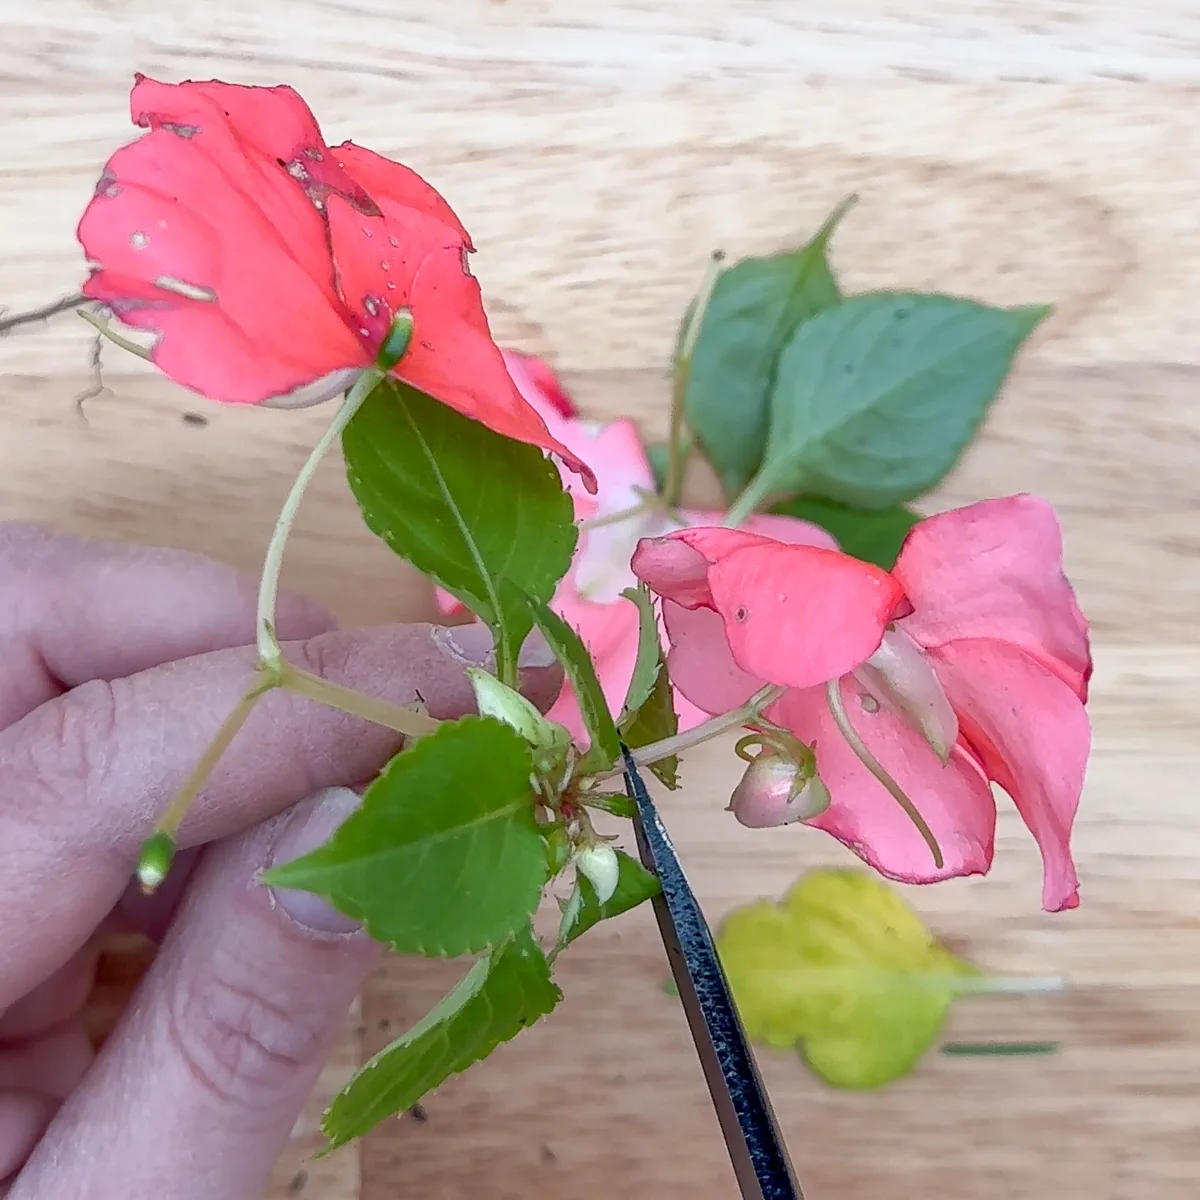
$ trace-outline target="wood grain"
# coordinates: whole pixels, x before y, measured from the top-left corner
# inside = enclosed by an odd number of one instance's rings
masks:
[[[295,84],[309,99],[328,133],[406,158],[447,193],[481,245],[477,267],[501,338],[554,360],[591,414],[633,413],[651,437],[665,428],[665,361],[677,318],[711,249],[762,251],[804,238],[848,191],[862,200],[835,240],[836,265],[852,289],[882,285],[951,290],[998,302],[1053,301],[1057,311],[1023,359],[979,442],[930,507],[1023,489],[1047,494],[1064,514],[1070,569],[1097,634],[1096,746],[1077,838],[1084,907],[1056,918],[1037,913],[1037,855],[1007,810],[993,877],[916,892],[914,899],[942,936],[992,970],[1067,976],[1062,996],[964,1001],[952,1016],[953,1036],[1054,1037],[1066,1048],[1052,1059],[979,1061],[931,1056],[914,1076],[879,1094],[833,1094],[782,1055],[766,1069],[810,1198],[936,1194],[983,1200],[1019,1195],[1185,1200],[1200,1174],[1200,815],[1195,799],[1200,660],[1195,613],[1200,584],[1200,422],[1198,90],[1199,12],[1184,2],[846,0],[837,6],[740,0],[492,0],[220,3],[58,0],[5,13],[0,48],[0,303],[21,308],[73,290],[83,267],[71,231],[106,154],[130,135],[124,100],[132,72]],[[560,1198],[731,1196],[733,1184],[677,1005],[659,989],[665,971],[649,919],[640,912],[582,941],[562,963],[566,1003],[554,1018],[430,1100],[427,1121],[394,1121],[354,1151],[305,1167],[311,1127],[302,1123],[271,1195],[316,1195],[325,1200]],[[0,339],[0,517],[197,548],[249,567],[261,553],[282,492],[325,416],[215,409],[109,353],[106,392],[75,413],[74,397],[88,385],[88,330],[66,318]],[[845,857],[817,833],[732,830],[719,810],[733,775],[727,750],[712,746],[688,764],[691,787],[666,808],[698,890],[715,917],[747,898],[781,892],[802,867]],[[350,623],[408,618],[428,611],[428,592],[366,535],[331,463],[303,512],[287,573]],[[333,1071],[373,1050],[418,1016],[454,974],[445,964],[391,962],[369,985]]]

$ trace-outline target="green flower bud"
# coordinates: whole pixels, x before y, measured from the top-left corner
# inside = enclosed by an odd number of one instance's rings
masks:
[[[530,701],[483,669],[474,667],[465,669],[474,691],[478,712],[506,723],[522,736],[535,751],[535,759],[540,767],[549,767],[565,758],[572,741],[570,732],[563,726],[547,720]]]
[[[596,892],[598,902],[603,905],[614,895],[618,884],[620,869],[619,861],[613,848],[604,842],[579,850],[574,859],[577,868],[592,884]]]

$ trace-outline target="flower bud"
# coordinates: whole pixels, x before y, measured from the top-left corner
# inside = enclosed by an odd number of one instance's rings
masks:
[[[574,860],[577,868],[592,884],[596,892],[598,902],[603,905],[613,896],[618,885],[620,866],[616,853],[610,845],[602,843],[580,849]]]
[[[535,758],[544,763],[550,763],[564,757],[571,743],[571,735],[565,727],[547,720],[530,701],[486,671],[479,668],[467,668],[466,673],[472,685],[479,714],[497,719],[510,726],[526,740],[535,751]]]
[[[885,632],[880,648],[854,673],[858,681],[877,700],[902,716],[921,733],[942,762],[946,763],[958,737],[957,717],[933,668],[920,646],[902,630],[890,629]]]
[[[765,750],[751,762],[732,795],[728,809],[742,825],[751,828],[775,827],[818,816],[828,808],[831,800],[827,789],[816,773],[814,756],[807,762],[800,762],[771,750]]]

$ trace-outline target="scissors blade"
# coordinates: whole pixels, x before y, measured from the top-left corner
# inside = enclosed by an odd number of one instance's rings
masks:
[[[653,901],[659,928],[739,1185],[744,1200],[802,1200],[802,1192],[796,1180],[768,1098],[716,952],[712,936],[656,808],[630,753],[622,746],[627,793],[636,806],[635,833],[642,863],[659,877],[662,891]]]

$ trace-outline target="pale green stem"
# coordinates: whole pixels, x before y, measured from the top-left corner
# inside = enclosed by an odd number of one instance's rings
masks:
[[[839,678],[826,683],[827,703],[834,720],[848,745],[866,768],[897,802],[909,817],[931,850],[935,865],[939,869],[943,867],[944,861],[940,847],[928,825],[914,803],[878,761],[854,728],[842,701]]]
[[[367,397],[384,378],[384,373],[375,368],[367,368],[346,396],[333,420],[316,444],[295,479],[279,513],[265,557],[259,588],[256,627],[259,658],[265,664],[277,664],[282,661],[282,655],[274,630],[279,581],[286,544],[305,492],[324,456],[338,439]]]
[[[781,697],[787,689],[781,686],[767,685],[760,689],[744,704],[738,708],[714,717],[688,731],[643,746],[631,751],[631,756],[638,765],[647,765],[671,757],[755,719],[764,710]],[[624,771],[621,765],[595,777],[601,779],[618,776]]]
[[[408,737],[421,737],[435,732],[442,722],[412,708],[390,704],[337,684],[283,662],[278,686],[331,707],[401,733]]]
[[[761,470],[751,481],[730,507],[722,524],[725,528],[735,528],[741,524],[756,510],[775,488],[769,478]]]
[[[96,329],[101,335],[119,347],[136,356],[145,360],[151,360],[151,352],[147,349],[124,337],[113,330],[109,321],[85,309],[77,309],[77,314]]]
[[[654,506],[647,501],[640,504],[599,517],[582,521],[579,525],[580,532],[585,532],[621,523],[650,511]]]
[[[668,460],[662,495],[664,503],[671,508],[678,504],[682,487],[686,449],[683,438],[684,409],[687,388],[690,377],[691,358],[703,323],[705,313],[722,270],[723,252],[717,251],[712,254],[694,306],[680,342],[676,358],[669,423],[668,448]]]

